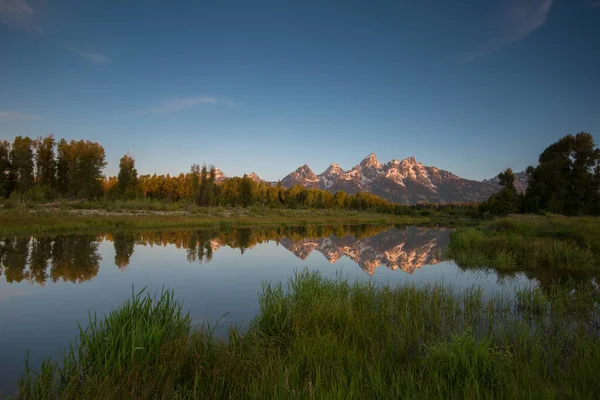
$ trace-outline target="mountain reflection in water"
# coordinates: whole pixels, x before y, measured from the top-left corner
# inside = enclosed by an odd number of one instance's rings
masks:
[[[214,229],[210,230],[149,232],[123,232],[95,235],[71,235],[28,237],[16,237],[0,239],[0,275],[4,275],[8,283],[27,281],[33,284],[43,285],[49,281],[55,282],[59,281],[80,283],[95,277],[98,273],[101,257],[98,250],[99,244],[106,241],[114,243],[114,262],[117,267],[124,269],[128,266],[136,246],[162,246],[173,245],[178,249],[185,250],[187,261],[191,263],[209,262],[222,246],[239,249],[242,255],[249,249],[266,242],[274,241],[304,261],[313,251],[320,252],[332,265],[344,256],[360,266],[365,272],[372,275],[378,266],[384,266],[392,270],[398,269],[410,273],[423,266],[440,262],[442,249],[448,244],[450,231],[446,229],[430,229],[411,227],[360,226],[311,226],[305,227],[242,228],[225,230]]]

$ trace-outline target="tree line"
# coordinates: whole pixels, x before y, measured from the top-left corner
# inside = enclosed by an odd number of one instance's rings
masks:
[[[164,202],[183,202],[203,206],[246,207],[257,205],[273,208],[301,208],[369,210],[385,213],[406,214],[444,212],[477,212],[477,204],[425,205],[410,206],[393,203],[371,193],[361,192],[350,195],[342,191],[334,193],[318,189],[308,189],[300,185],[286,188],[279,183],[274,185],[262,181],[258,182],[247,176],[229,178],[216,182],[216,169],[212,166],[193,164],[188,172],[177,175],[139,175],[135,165],[135,159],[128,153],[120,159],[118,176],[105,177],[101,172],[106,165],[105,151],[99,143],[81,140],[57,140],[52,135],[35,139],[17,136],[12,143],[0,140],[0,196],[13,198],[22,202],[30,201],[39,202],[61,199],[117,200],[148,199]]]
[[[537,166],[529,166],[526,171],[528,176],[528,185],[525,193],[518,193],[514,185],[515,177],[513,171],[509,168],[498,175],[502,189],[479,206],[482,212],[494,215],[505,215],[515,213],[542,213],[546,212],[572,216],[583,215],[600,215],[600,149],[596,148],[592,134],[581,132],[574,135],[568,134],[549,146],[540,154]]]
[[[206,229],[194,231],[181,230],[177,231],[143,232],[122,231],[100,235],[79,235],[0,238],[0,278],[3,274],[8,283],[28,282],[43,285],[48,281],[81,283],[95,277],[99,270],[101,258],[98,246],[104,241],[113,242],[115,254],[114,263],[120,269],[126,268],[129,264],[136,245],[163,246],[173,244],[179,249],[185,249],[188,262],[209,262],[213,255],[213,241],[237,249],[243,254],[249,248],[266,241],[274,240],[278,243],[283,238],[299,241],[308,238],[318,238],[327,237],[333,234],[340,238],[351,234],[357,239],[375,235],[387,229],[387,226],[361,226],[326,226],[268,227],[255,229],[241,228],[224,231],[217,229]]]
[[[193,164],[188,172],[177,175],[139,175],[135,166],[135,159],[129,154],[124,155],[119,161],[119,174],[108,178],[101,173],[106,164],[104,148],[98,143],[82,140],[77,141],[61,139],[57,142],[52,135],[35,139],[17,136],[12,143],[0,140],[0,196],[38,202],[60,199],[150,199],[163,202],[183,202],[203,206],[246,207],[260,205],[272,208],[300,208],[368,210],[384,213],[432,215],[436,213],[473,216],[482,214],[503,215],[514,213],[533,213],[548,212],[569,215],[600,215],[600,150],[596,148],[592,135],[583,131],[575,135],[567,135],[549,146],[540,154],[537,166],[527,168],[529,181],[525,193],[518,193],[514,185],[515,175],[509,168],[499,175],[502,189],[483,203],[404,205],[393,203],[371,193],[361,192],[350,195],[342,191],[334,193],[318,189],[309,189],[299,185],[284,189],[280,182],[274,185],[262,181],[258,182],[247,176],[228,178],[217,183],[215,167]]]
[[[62,139],[57,142],[51,134],[44,138],[32,139],[28,137],[17,136],[11,145],[8,141],[0,141],[0,196],[8,197],[12,195],[24,200],[41,201],[58,197],[71,198],[96,198],[102,196],[103,192],[102,179],[102,170],[106,166],[105,152],[102,146],[95,142],[80,140],[79,141]]]

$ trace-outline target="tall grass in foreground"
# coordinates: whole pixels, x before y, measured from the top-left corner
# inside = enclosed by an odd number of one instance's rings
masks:
[[[137,295],[101,322],[92,317],[89,328],[81,332],[79,346],[68,352],[63,363],[45,362],[39,373],[26,369],[20,381],[20,399],[96,399],[117,398],[140,399],[244,399],[286,398],[291,399],[456,398],[592,398],[600,389],[597,373],[600,369],[600,326],[597,291],[574,299],[575,292],[557,292],[550,294],[534,289],[518,292],[514,299],[499,295],[485,300],[479,287],[459,292],[444,286],[417,287],[410,285],[393,287],[326,279],[305,269],[286,284],[265,284],[259,298],[261,311],[245,333],[231,327],[226,341],[215,339],[209,329],[194,329],[169,291],[155,298]],[[588,307],[577,307],[574,303],[584,298]]]

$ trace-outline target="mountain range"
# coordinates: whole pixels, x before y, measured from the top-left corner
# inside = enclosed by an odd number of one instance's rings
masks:
[[[288,187],[298,184],[307,187],[328,190],[335,192],[340,190],[351,194],[361,191],[369,192],[394,202],[406,204],[412,204],[424,202],[437,203],[477,202],[485,200],[500,189],[498,185],[461,178],[450,172],[430,166],[425,166],[412,157],[401,160],[394,159],[384,164],[378,161],[376,155],[371,153],[352,169],[345,171],[336,163],[331,164],[323,173],[317,175],[305,164],[283,178],[281,182],[283,186]]]
[[[332,163],[326,170],[316,175],[306,163],[287,175],[281,180],[281,184],[287,188],[297,185],[336,192],[343,191],[349,194],[360,192],[367,192],[375,194],[390,201],[403,204],[414,204],[423,202],[444,204],[448,203],[479,202],[486,200],[501,188],[497,177],[478,181],[462,178],[452,173],[433,166],[426,166],[419,162],[413,157],[406,158],[401,161],[394,159],[386,163],[379,162],[375,154],[371,153],[358,164],[349,170],[343,170],[338,163]],[[524,192],[527,185],[527,175],[524,171],[515,174],[515,185],[518,191]],[[217,182],[226,179],[225,175],[217,168]],[[264,181],[254,173],[250,173],[249,177],[258,182]],[[266,182],[270,184],[276,184],[276,182]]]
[[[401,270],[411,274],[424,265],[436,264],[442,261],[441,256],[442,250],[448,245],[450,233],[449,229],[427,229],[411,227],[404,229],[392,228],[384,232],[366,238],[358,239],[352,235],[341,237],[332,236],[321,238],[309,238],[301,240],[292,240],[288,238],[281,238],[280,244],[299,258],[304,260],[314,251],[321,253],[331,264],[335,264],[343,257],[347,257],[372,276],[378,266],[384,266],[392,270]]]
[[[378,266],[384,266],[392,270],[401,270],[410,274],[425,265],[433,265],[442,261],[442,252],[448,245],[451,230],[442,228],[432,229],[410,227],[405,229],[391,228],[377,234],[358,239],[355,235],[350,234],[339,237],[334,234],[323,237],[315,238],[293,239],[289,237],[283,237],[278,240],[278,244],[282,246],[303,261],[314,251],[321,253],[331,264],[335,264],[345,257],[358,265],[371,276]],[[212,252],[217,252],[222,246],[228,246],[228,242],[216,237],[208,242]],[[254,243],[246,249],[252,249],[259,243]]]

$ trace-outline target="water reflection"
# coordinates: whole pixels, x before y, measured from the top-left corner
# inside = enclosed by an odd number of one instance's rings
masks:
[[[379,265],[394,270],[399,269],[411,273],[426,264],[435,264],[441,260],[441,252],[449,241],[449,229],[427,229],[412,227],[352,226],[313,226],[309,227],[275,227],[255,229],[243,228],[221,231],[217,229],[207,229],[190,231],[138,232],[121,232],[97,235],[64,235],[51,237],[11,238],[0,240],[0,275],[4,275],[8,283],[27,281],[33,284],[43,285],[48,281],[82,282],[93,278],[97,275],[101,258],[98,249],[101,242],[112,242],[114,247],[114,263],[121,270],[127,268],[136,246],[163,246],[172,245],[185,251],[187,261],[191,263],[209,263],[221,247],[225,246],[239,250],[242,255],[248,250],[262,243],[274,241],[304,261],[313,251],[320,252],[332,265],[344,256],[356,263],[371,276]]]
[[[393,228],[369,237],[358,239],[350,235],[339,237],[335,235],[314,239],[292,240],[288,238],[281,239],[280,243],[299,258],[304,260],[314,251],[321,253],[330,263],[335,264],[341,257],[345,256],[351,259],[371,276],[377,267],[384,266],[392,270],[400,269],[405,272],[411,273],[425,265],[437,264],[441,261],[442,251],[449,241],[449,229],[424,229],[411,227],[403,229]]]
[[[266,242],[275,242],[303,261],[313,253],[322,255],[331,265],[343,258],[350,260],[371,276],[379,266],[412,274],[422,266],[436,264],[442,261],[442,252],[449,242],[450,230],[442,228],[430,229],[413,227],[375,226],[323,226],[287,227],[282,226],[255,229],[245,228],[222,230],[215,228],[211,229],[152,232],[123,232],[95,235],[69,235],[33,237],[15,237],[0,239],[0,272],[8,283],[27,282],[43,286],[47,281],[81,283],[97,276],[101,259],[98,246],[105,241],[114,245],[114,264],[121,270],[126,270],[137,246],[151,247],[172,245],[181,250],[188,262],[199,264],[210,262],[222,247],[237,249],[243,256],[246,251]],[[475,269],[492,271],[500,278],[511,278],[520,274],[538,282],[541,287],[548,287],[571,280],[586,281],[599,278],[598,273],[552,268],[529,269],[525,268],[508,272],[484,268]],[[459,265],[459,269],[468,269]]]
[[[49,280],[56,283],[60,280],[67,282],[80,283],[93,278],[97,275],[101,258],[98,252],[99,238],[92,235],[62,236],[30,238],[8,238],[0,241],[0,275],[4,274],[7,283],[17,283],[25,281],[42,285]]]

